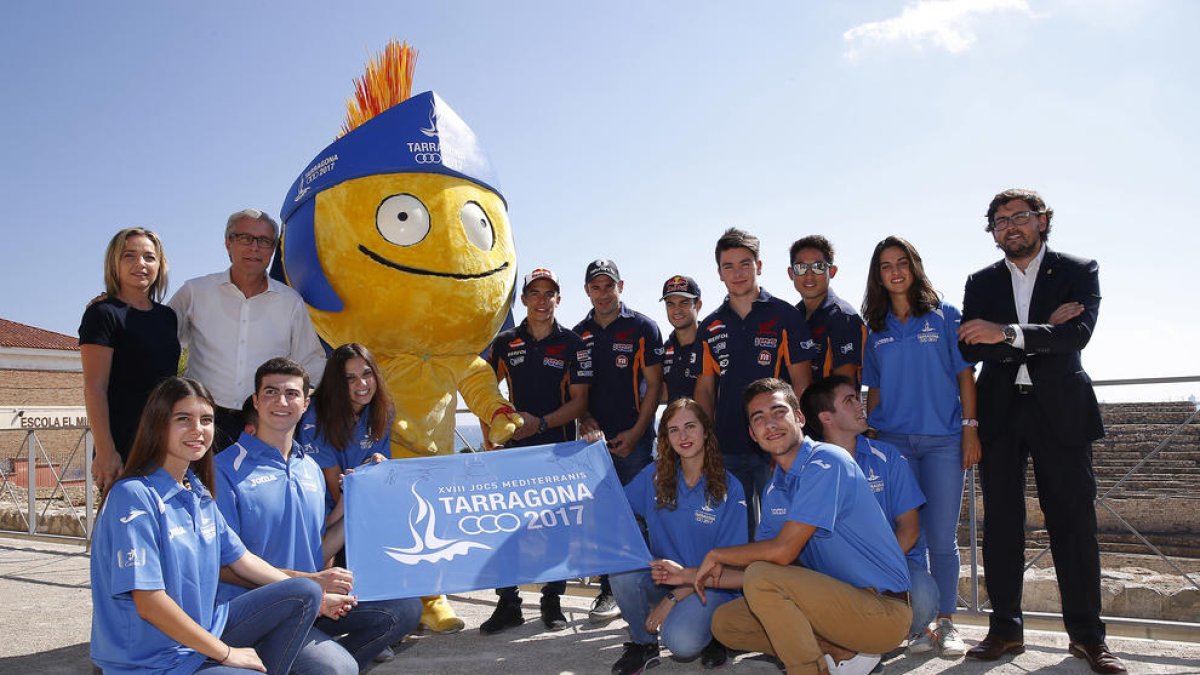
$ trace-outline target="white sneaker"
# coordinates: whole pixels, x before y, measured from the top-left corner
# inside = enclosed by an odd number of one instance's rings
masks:
[[[906,650],[910,654],[920,654],[932,651],[934,646],[934,639],[928,628],[921,632],[910,637]]]
[[[829,675],[869,675],[881,659],[881,655],[875,654],[858,653],[852,658],[836,663],[829,654],[823,654]]]
[[[942,617],[938,622],[936,632],[940,656],[947,658],[959,658],[965,655],[967,648],[951,619]]]

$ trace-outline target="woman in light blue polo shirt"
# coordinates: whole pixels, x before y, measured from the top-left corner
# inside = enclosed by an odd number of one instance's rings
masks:
[[[658,432],[656,463],[644,468],[625,488],[632,510],[646,521],[650,552],[655,558],[669,560],[686,567],[699,565],[711,548],[743,544],[748,541],[745,496],[740,482],[724,468],[709,416],[694,400],[684,397],[671,402],[663,412]],[[610,575],[613,592],[633,638],[611,671],[616,675],[631,675],[657,662],[659,651],[656,633],[661,633],[663,642],[676,658],[688,659],[700,654],[704,667],[717,667],[727,660],[726,648],[711,636],[711,617],[720,605],[739,596],[737,592],[714,589],[708,591],[707,603],[701,603],[690,585],[674,587],[655,584],[648,569]]]
[[[393,412],[392,401],[374,358],[366,347],[358,343],[348,343],[335,348],[326,362],[323,377],[297,430],[296,439],[323,470],[331,507],[341,496],[340,474],[374,459],[391,459],[390,428]]]
[[[352,597],[322,594],[319,584],[309,579],[292,579],[247,551],[239,539],[227,526],[211,496],[214,468],[209,450],[213,439],[213,401],[207,390],[195,380],[175,377],[163,381],[150,395],[125,468],[105,500],[96,523],[91,560],[93,614],[91,658],[106,673],[189,673],[287,672],[318,613],[339,617],[353,605]],[[227,604],[216,602],[218,579],[222,566],[260,587]]]
[[[891,235],[874,247],[861,314],[870,329],[864,350],[863,384],[867,386],[868,421],[880,440],[896,445],[907,459],[928,502],[920,512],[921,531],[928,545],[930,570],[940,595],[936,631],[913,636],[908,649],[914,652],[929,651],[936,644],[943,657],[962,657],[967,649],[952,621],[957,604],[959,561],[956,533],[961,508],[964,471],[980,460],[981,448],[975,419],[976,395],[973,365],[962,358],[957,345],[957,331],[962,318],[958,309],[942,301],[925,273],[920,255],[907,240]]]

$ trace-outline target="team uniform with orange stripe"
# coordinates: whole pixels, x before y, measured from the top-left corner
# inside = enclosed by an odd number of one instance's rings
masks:
[[[663,368],[663,378],[667,388],[667,403],[683,397],[693,398],[696,381],[702,367],[699,339],[687,345],[679,345],[673,332],[667,339],[664,345]]]
[[[574,384],[592,384],[592,361],[590,352],[578,335],[564,328],[556,320],[550,334],[542,340],[536,340],[529,334],[527,320],[515,327],[500,333],[494,340],[487,354],[487,361],[496,372],[498,380],[507,382],[510,399],[516,409],[540,417],[550,414],[569,400],[569,387]],[[551,428],[518,441],[509,442],[508,446],[532,446],[573,440],[577,437],[573,421],[568,424]]]
[[[832,374],[835,369],[851,363],[856,367],[856,380],[861,380],[863,346],[867,333],[866,325],[852,305],[829,291],[821,305],[805,320],[817,352],[812,361],[812,382],[817,381]],[[802,301],[795,306],[803,314],[807,311]]]
[[[817,358],[815,342],[810,337],[804,314],[788,303],[762,289],[744,320],[730,306],[728,300],[699,324],[697,341],[701,343],[703,375],[716,377],[715,430],[726,468],[738,478],[745,488],[746,495],[756,502],[770,478],[769,459],[750,438],[742,396],[747,385],[760,378],[771,377],[786,379],[788,365]],[[750,508],[751,527],[756,523],[755,509]]]
[[[609,440],[637,423],[641,401],[645,394],[644,367],[661,364],[663,352],[662,338],[657,324],[643,314],[629,309],[621,302],[618,316],[605,328],[596,323],[593,311],[573,329],[593,358],[592,384],[589,395],[589,412]],[[612,457],[622,484],[628,483],[649,462],[655,435],[654,425],[650,424],[634,450],[626,458]],[[656,406],[659,398],[655,393],[647,402]]]

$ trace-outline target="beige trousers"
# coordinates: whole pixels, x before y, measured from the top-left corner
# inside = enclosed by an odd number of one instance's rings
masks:
[[[729,602],[718,609],[712,619],[712,633],[723,643],[732,648],[775,655],[783,661],[789,675],[814,675],[821,671],[823,651],[817,641],[817,637],[851,651],[881,654],[897,646],[905,636],[912,622],[911,607],[898,600],[882,596],[870,589],[859,589],[826,575],[798,566],[782,566],[765,562],[756,562],[746,569],[743,587],[744,598]]]

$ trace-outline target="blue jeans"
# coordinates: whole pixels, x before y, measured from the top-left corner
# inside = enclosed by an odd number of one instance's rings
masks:
[[[911,584],[910,595],[910,605],[912,610],[913,622],[908,635],[915,635],[920,633],[931,623],[938,612],[939,593],[937,585],[923,563],[906,557]]]
[[[655,440],[655,436],[648,431],[629,455],[623,458],[614,455],[610,455],[619,480],[623,487],[630,482],[641,472],[643,468],[651,463]],[[612,594],[611,585],[609,575],[600,575],[599,582],[600,594]],[[642,529],[645,537],[645,524],[639,520],[639,525]]]
[[[712,639],[711,624],[712,616],[721,605],[740,596],[736,592],[719,589],[706,589],[707,604],[701,603],[698,595],[692,594],[675,605],[660,628],[662,643],[676,658],[687,659],[696,657]],[[673,587],[654,584],[648,570],[637,570],[610,576],[614,596],[628,625],[631,639],[638,644],[656,644],[656,637],[645,630],[645,622],[650,612]]]
[[[756,449],[749,453],[723,454],[724,466],[742,485],[747,501],[748,535],[750,541],[754,541],[759,516],[761,496],[772,475],[772,468],[766,454]]]
[[[878,438],[897,447],[908,462],[926,499],[926,504],[919,514],[922,533],[927,543],[929,554],[929,569],[939,591],[938,612],[944,614],[954,614],[957,604],[960,559],[956,536],[961,511],[965,471],[962,469],[961,434],[937,436],[894,434],[880,431]]]
[[[370,664],[382,650],[416,628],[422,608],[418,598],[361,602],[338,621],[324,617],[318,618],[292,668],[294,675],[355,674]]]
[[[290,578],[249,591],[230,601],[228,608],[228,618],[220,639],[232,647],[253,647],[269,673],[288,673],[321,607],[322,595],[320,586],[310,579]],[[212,675],[244,673],[248,670],[221,665],[210,659],[202,663],[197,671]]]

